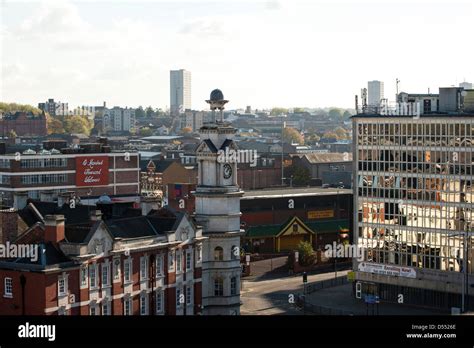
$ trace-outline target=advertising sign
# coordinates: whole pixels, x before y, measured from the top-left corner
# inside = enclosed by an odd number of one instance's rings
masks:
[[[318,211],[308,211],[307,216],[308,214],[308,219],[314,219],[333,218],[334,216],[334,210],[320,210]]]
[[[109,171],[108,156],[87,156],[83,157],[76,157],[76,186],[93,186],[108,185],[109,181]]]
[[[408,267],[404,267],[374,263],[363,262],[358,265],[358,270],[363,272],[386,275],[403,277],[412,278],[416,278],[416,271],[412,268]]]

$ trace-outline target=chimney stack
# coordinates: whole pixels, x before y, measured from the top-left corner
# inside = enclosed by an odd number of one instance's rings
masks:
[[[94,222],[102,220],[102,214],[101,210],[94,210],[90,212],[90,219],[93,223]]]
[[[160,207],[159,201],[157,198],[149,197],[142,197],[140,203],[143,217],[144,216],[148,215],[149,212],[153,209],[157,210],[161,208]]]
[[[28,194],[25,192],[15,192],[14,195],[14,201],[13,205],[15,209],[20,210],[27,206]]]
[[[45,233],[44,238],[45,242],[51,242],[55,244],[65,239],[65,220],[64,215],[46,215],[44,219],[45,223]]]
[[[54,200],[54,193],[52,190],[48,190],[46,191],[41,191],[40,194],[40,201],[43,202],[53,202]]]
[[[1,221],[0,232],[0,238],[2,243],[4,244],[8,241],[13,242],[17,239],[18,235],[18,211],[13,208],[8,209],[4,209],[0,210]]]

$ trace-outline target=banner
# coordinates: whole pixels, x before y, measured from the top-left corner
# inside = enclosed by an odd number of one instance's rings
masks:
[[[109,171],[108,156],[89,156],[85,157],[76,157],[76,186],[93,186],[108,185],[109,181]]]
[[[334,210],[322,210],[318,211],[308,211],[307,216],[308,219],[314,219],[333,218],[334,216]]]
[[[416,278],[416,273],[415,269],[408,267],[404,267],[389,265],[375,263],[361,262],[358,266],[358,271],[370,273],[386,275],[403,277],[412,278]]]

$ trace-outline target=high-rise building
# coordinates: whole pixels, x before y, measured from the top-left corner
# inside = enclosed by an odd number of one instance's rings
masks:
[[[382,301],[397,303],[423,305],[447,309],[454,308],[474,308],[474,261],[474,237],[472,232],[474,223],[474,147],[474,114],[458,113],[432,115],[396,116],[359,114],[353,117],[354,156],[354,242],[364,251],[362,260],[354,260],[354,267],[356,283],[356,297],[363,299],[365,295],[378,295]]]
[[[125,131],[131,131],[135,126],[135,109],[126,107],[126,109],[116,106],[110,109],[106,108],[103,109],[102,122],[102,131],[105,133],[112,131],[118,131],[116,132]]]
[[[191,109],[191,72],[183,69],[178,70],[170,70],[170,110],[172,115],[176,115],[182,113],[187,109]]]
[[[198,184],[194,194],[196,207],[195,214],[196,221],[203,227],[203,236],[208,237],[204,242],[202,284],[203,282],[203,313],[209,315],[238,315],[240,311],[240,278],[241,274],[240,261],[240,238],[244,235],[244,231],[240,229],[240,198],[243,194],[237,183],[237,162],[233,161],[220,160],[220,151],[232,150],[236,149],[233,138],[237,130],[221,120],[225,102],[221,90],[214,90],[208,102],[214,115],[212,123],[207,123],[200,129],[201,141],[196,151],[198,166]],[[217,121],[215,113],[218,109],[219,115]]]
[[[200,111],[187,110],[185,113],[182,120],[182,124],[181,128],[190,128],[192,132],[197,132],[202,127],[204,118],[204,112]]]
[[[381,81],[373,80],[375,81],[369,81],[368,84],[368,106],[371,107],[377,107],[380,105],[380,101],[384,98],[384,83]]]
[[[65,116],[69,114],[68,107],[68,103],[55,102],[54,99],[48,99],[48,101],[41,103],[38,104],[38,108],[43,111],[49,113],[49,115],[54,116]]]
[[[473,84],[468,82],[463,82],[459,84],[459,87],[466,89],[473,89]]]

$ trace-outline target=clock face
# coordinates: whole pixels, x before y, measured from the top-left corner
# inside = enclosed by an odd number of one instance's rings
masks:
[[[229,179],[232,175],[232,168],[230,164],[224,164],[223,169],[223,175],[224,179]]]

